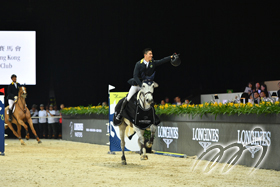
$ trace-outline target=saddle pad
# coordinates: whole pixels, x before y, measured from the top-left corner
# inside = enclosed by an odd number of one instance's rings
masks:
[[[135,120],[137,105],[137,96],[138,92],[134,94],[127,104],[125,108],[122,112],[121,116],[129,120],[129,121],[137,126],[137,124],[135,124]],[[115,114],[113,119],[114,121],[114,125],[116,126],[121,125],[116,123],[115,122],[115,116],[119,113],[123,102],[125,98],[122,98],[118,103],[115,108]],[[158,125],[160,123],[160,119],[159,118],[155,113],[154,109],[153,109],[155,121],[154,119],[154,125]],[[149,126],[152,124],[153,124],[152,122]],[[139,117],[138,119],[140,119]]]
[[[15,109],[15,104],[12,110],[12,113],[14,113]],[[9,108],[8,106],[7,114],[9,114]]]

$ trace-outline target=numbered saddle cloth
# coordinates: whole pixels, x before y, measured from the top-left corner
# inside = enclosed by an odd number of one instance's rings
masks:
[[[141,129],[145,129],[152,125],[152,124],[157,125],[160,123],[160,119],[159,118],[155,113],[154,107],[153,106],[150,108],[146,110],[141,107],[141,106],[137,104],[137,94],[139,93],[135,93],[126,105],[125,109],[122,111],[121,116],[127,119],[137,127]],[[115,108],[115,114],[113,120],[114,120],[114,125],[118,124],[115,122],[116,120],[115,118],[118,113],[119,113],[123,102],[125,98],[122,98],[118,103]]]

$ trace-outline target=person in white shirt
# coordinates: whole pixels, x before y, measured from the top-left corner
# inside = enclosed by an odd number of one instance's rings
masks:
[[[59,119],[61,118],[58,118],[60,116],[60,112],[61,111],[57,110],[57,105],[54,105],[55,115],[57,118],[56,117],[55,120],[55,124],[56,134],[56,138],[58,138],[59,132]]]
[[[30,114],[32,119],[33,125],[35,129],[35,130],[38,134],[39,135],[41,135],[38,122],[38,117],[37,119],[38,115],[38,112],[36,108],[37,108],[37,105],[33,104],[32,107],[31,111],[30,109]],[[34,117],[35,117],[37,118],[33,118]],[[40,137],[42,136],[38,136]]]
[[[48,133],[47,130],[47,122],[46,124],[47,120],[47,114],[45,110],[44,109],[44,105],[42,104],[40,104],[39,119],[39,127],[41,130],[41,137],[47,138]]]
[[[55,139],[56,137],[57,139],[56,125],[55,118],[52,117],[56,116],[56,112],[57,111],[53,110],[53,106],[52,103],[49,107],[49,110],[45,111],[47,112],[48,120],[48,129],[49,139],[53,138],[52,137],[53,134]]]

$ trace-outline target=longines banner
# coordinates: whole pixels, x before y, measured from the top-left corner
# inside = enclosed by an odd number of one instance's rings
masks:
[[[126,97],[127,93],[127,92],[109,92],[110,101],[109,112],[110,110],[109,119],[109,123],[110,143],[110,150],[111,152],[116,151],[121,151],[120,138],[119,128],[118,126],[114,126],[113,120],[113,116],[115,111],[115,107],[120,99]],[[125,135],[125,151],[139,151],[140,149],[138,143],[138,137],[136,133],[131,140],[128,139],[128,135],[132,132],[129,131],[132,131],[133,133],[133,128],[132,130],[129,126],[126,128]]]
[[[4,137],[5,132],[4,123],[4,112],[5,108],[4,101],[4,96],[2,95],[0,95],[0,154],[3,155],[4,155],[5,146]]]
[[[67,140],[79,142],[90,143],[105,145],[108,143],[107,129],[106,123],[108,123],[108,119],[106,115],[103,119],[97,119],[88,115],[86,116],[79,116],[81,117],[73,116],[63,116],[62,133],[62,138],[63,140]]]
[[[189,156],[197,155],[199,159],[210,160],[223,163],[239,164],[258,168],[273,169],[280,170],[280,164],[279,160],[280,154],[280,147],[279,149],[280,141],[280,130],[278,124],[259,124],[237,123],[231,123],[227,122],[223,123],[214,122],[199,122],[193,121],[186,122],[180,121],[176,122],[168,121],[164,121],[158,126],[157,133],[157,137],[153,146],[153,150],[186,154]]]

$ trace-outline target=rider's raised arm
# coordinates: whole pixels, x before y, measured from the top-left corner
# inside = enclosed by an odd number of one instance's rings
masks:
[[[168,56],[164,58],[159,60],[154,60],[156,66],[162,65],[163,64],[167,62],[170,62],[172,56]]]
[[[137,83],[141,88],[142,84],[139,78],[140,74],[140,63],[136,63],[134,70],[133,77]]]

